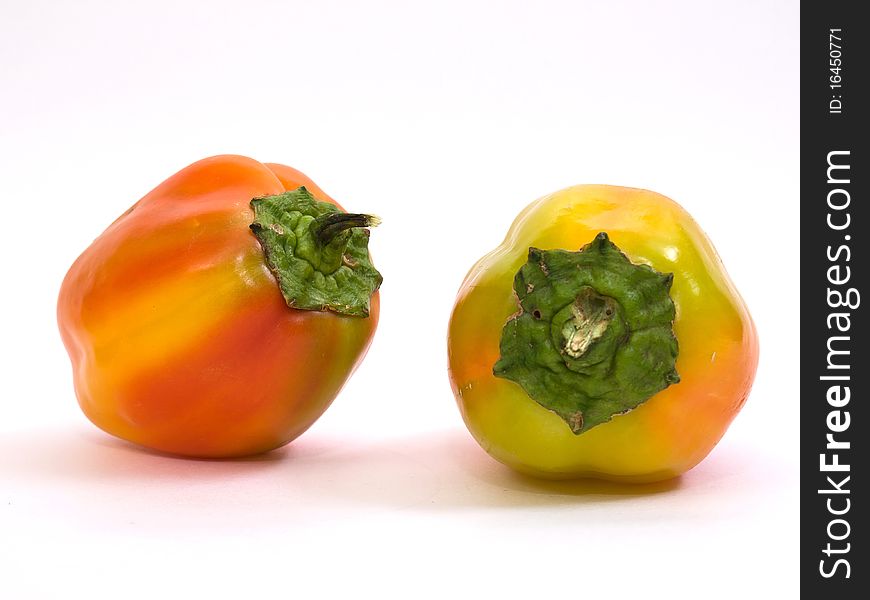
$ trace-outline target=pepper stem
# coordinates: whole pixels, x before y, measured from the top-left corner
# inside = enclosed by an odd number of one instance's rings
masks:
[[[378,217],[373,215],[350,213],[326,213],[315,218],[311,225],[310,231],[317,242],[323,246],[327,246],[341,233],[350,229],[371,227],[379,225],[382,220]]]
[[[616,301],[612,298],[598,294],[593,288],[584,285],[571,306],[571,317],[563,324],[561,332],[563,339],[560,350],[573,359],[581,358],[593,343],[604,335],[616,313]]]
[[[342,213],[335,205],[317,200],[303,187],[276,195],[251,200],[255,218],[250,227],[262,246],[267,264],[276,279],[289,308],[305,310],[329,311],[348,316],[365,317],[369,315],[370,299],[382,282],[382,278],[371,262],[368,250],[369,230],[361,228],[376,225],[381,220],[370,215]]]

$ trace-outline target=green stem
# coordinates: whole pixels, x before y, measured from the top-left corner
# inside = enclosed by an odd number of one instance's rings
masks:
[[[372,215],[352,213],[328,213],[316,217],[310,227],[310,230],[314,238],[323,246],[327,246],[341,233],[350,229],[373,227],[378,225],[382,222],[379,217]]]

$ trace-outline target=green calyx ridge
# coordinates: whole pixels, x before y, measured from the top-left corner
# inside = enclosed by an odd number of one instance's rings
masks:
[[[382,283],[382,277],[372,264],[368,253],[369,227],[379,224],[381,220],[371,215],[343,213],[335,205],[317,200],[304,186],[295,190],[276,195],[253,199],[250,204],[256,216],[250,227],[263,248],[267,264],[276,277],[281,291],[289,307],[304,310],[329,311],[348,316],[365,317],[369,315],[371,297]]]
[[[559,415],[577,435],[635,408],[660,391],[680,381],[675,366],[679,346],[672,327],[676,311],[670,295],[673,274],[663,274],[646,265],[633,264],[603,232],[578,251],[529,249],[528,260],[515,275],[514,286],[521,310],[504,325],[500,342],[500,357],[493,367],[494,375],[518,383],[534,401]]]

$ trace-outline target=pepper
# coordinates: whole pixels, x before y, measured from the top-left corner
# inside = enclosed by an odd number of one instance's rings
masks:
[[[325,411],[366,353],[378,323],[380,276],[369,260],[367,227],[378,223],[374,216],[347,213],[306,176],[290,167],[230,155],[208,158],[188,166],[151,191],[107,228],[74,263],[63,281],[58,300],[58,323],[72,363],[76,395],[83,412],[98,427],[125,440],[163,452],[196,457],[233,457],[260,453],[282,446],[300,435]]]
[[[472,435],[491,456],[523,473],[549,478],[589,477],[628,482],[650,482],[675,477],[699,463],[718,442],[748,396],[758,363],[758,339],[752,319],[708,238],[685,210],[668,198],[650,191],[592,184],[569,188],[532,202],[515,220],[503,243],[476,263],[460,287],[450,322],[448,345],[450,381],[463,418]]]

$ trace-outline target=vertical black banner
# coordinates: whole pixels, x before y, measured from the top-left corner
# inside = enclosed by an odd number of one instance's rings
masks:
[[[870,215],[868,210],[867,113],[870,109],[867,92],[870,69],[867,52],[870,23],[857,15],[861,2],[803,2],[801,24],[801,243],[801,586],[809,597],[845,599],[868,597],[868,537],[865,529],[867,496],[858,491],[868,487],[867,459],[870,430],[867,425],[870,369],[863,349],[870,341],[867,324],[870,311],[870,291],[866,286],[868,271],[867,237],[870,232]]]

